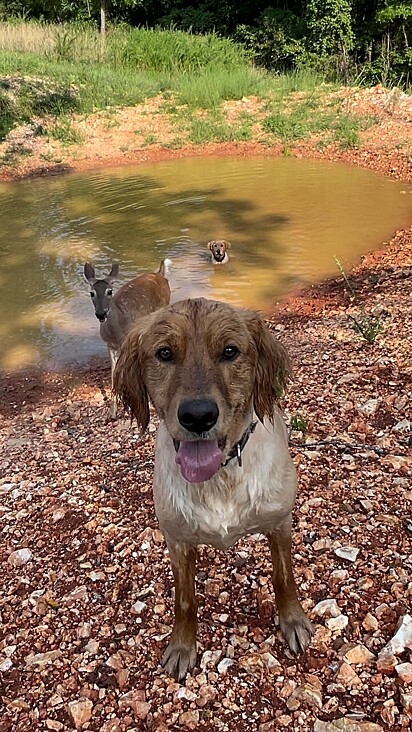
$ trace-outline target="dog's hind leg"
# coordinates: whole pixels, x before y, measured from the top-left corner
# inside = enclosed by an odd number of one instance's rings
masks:
[[[175,617],[170,641],[162,658],[161,663],[167,673],[179,681],[183,680],[188,672],[194,668],[196,661],[197,602],[195,595],[195,573],[196,549],[187,546],[187,545],[167,540],[175,585]]]
[[[273,563],[273,572],[272,576],[281,631],[293,653],[303,652],[308,647],[313,633],[313,629],[302,608],[297,596],[296,586],[293,575],[291,556],[291,521],[289,516],[283,524],[272,533],[267,534]]]

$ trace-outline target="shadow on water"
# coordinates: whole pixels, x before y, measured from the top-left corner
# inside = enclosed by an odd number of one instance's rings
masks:
[[[170,279],[174,300],[192,296],[215,297],[235,304],[266,309],[272,300],[298,282],[308,282],[335,271],[334,254],[350,261],[379,243],[412,214],[411,194],[401,185],[361,170],[297,160],[193,159],[94,174],[26,181],[0,186],[0,212],[2,223],[0,239],[0,295],[2,352],[0,367],[11,368],[30,363],[50,367],[74,361],[82,362],[105,351],[91,307],[88,287],[83,277],[83,262],[92,261],[99,276],[108,272],[113,261],[119,262],[122,282],[143,271],[156,270],[162,258],[169,257],[173,263]],[[227,238],[232,242],[229,265],[212,267],[206,247],[208,239]]]

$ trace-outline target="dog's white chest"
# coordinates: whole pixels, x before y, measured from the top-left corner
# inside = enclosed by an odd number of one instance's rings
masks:
[[[191,484],[182,479],[179,468],[175,463],[175,453],[171,439],[162,423],[158,432],[154,481],[154,494],[156,510],[160,525],[165,534],[176,541],[192,544],[211,544],[219,548],[227,548],[246,534],[272,531],[290,512],[293,506],[296,488],[296,475],[284,441],[282,429],[278,433],[259,424],[244,451],[242,468],[234,458],[226,468],[221,468],[213,478],[205,483]]]

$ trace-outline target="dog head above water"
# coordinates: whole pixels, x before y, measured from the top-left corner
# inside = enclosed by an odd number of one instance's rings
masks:
[[[207,246],[210,251],[211,251],[213,263],[217,264],[221,264],[226,263],[229,259],[227,252],[231,248],[231,244],[226,240],[214,240],[209,242]]]
[[[121,347],[114,377],[114,389],[144,431],[149,423],[149,397],[173,440],[182,475],[188,482],[202,482],[213,476],[224,462],[232,446],[239,440],[256,413],[259,420],[272,419],[275,403],[289,376],[289,360],[285,349],[270,332],[258,314],[219,302],[203,299],[188,299],[161,309],[150,315],[138,320]]]

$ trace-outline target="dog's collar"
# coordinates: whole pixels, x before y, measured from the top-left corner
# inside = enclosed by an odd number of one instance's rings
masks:
[[[247,428],[243,434],[241,438],[231,449],[228,454],[226,461],[222,463],[221,467],[225,467],[233,458],[237,457],[238,466],[242,468],[242,459],[241,454],[247,443],[251,435],[254,431],[257,425],[257,421],[250,424]]]

